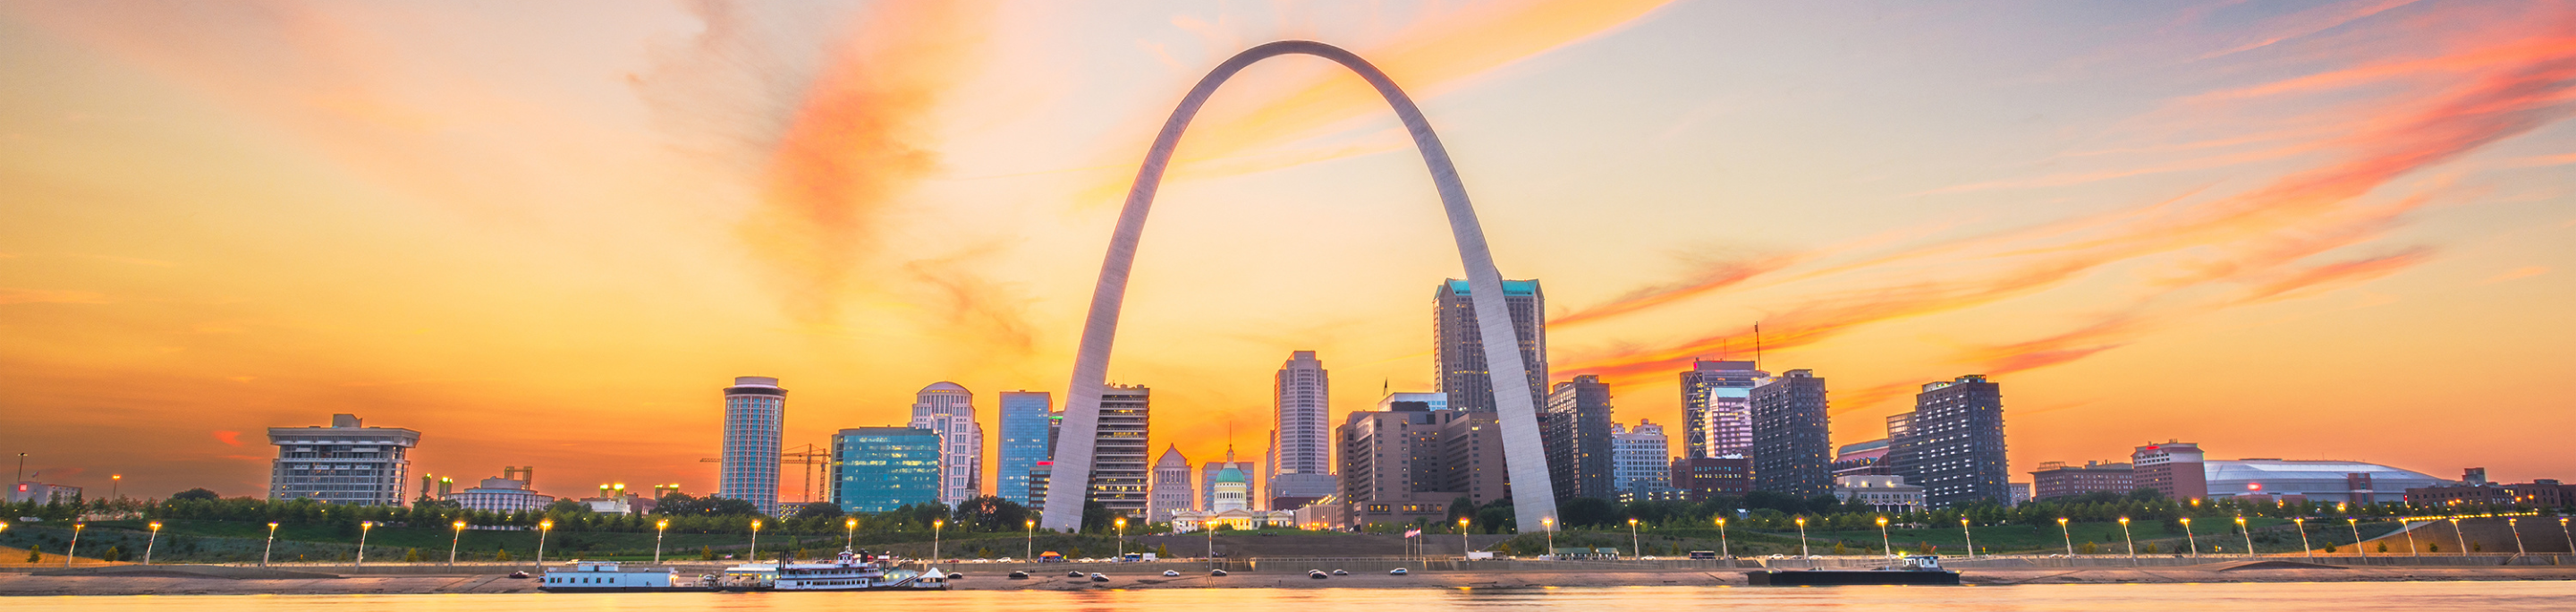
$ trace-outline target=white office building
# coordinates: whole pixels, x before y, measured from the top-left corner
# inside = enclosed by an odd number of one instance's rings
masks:
[[[268,427],[269,441],[279,449],[273,464],[269,500],[314,499],[334,504],[357,505],[403,505],[402,487],[409,475],[408,451],[417,445],[421,432],[400,428],[364,427],[360,418],[350,414],[334,414],[330,427]]]
[[[910,427],[936,432],[941,438],[940,466],[941,476],[938,499],[942,503],[954,507],[981,494],[981,462],[984,438],[973,404],[973,394],[961,385],[943,381],[925,387],[916,394]]]
[[[1611,431],[1613,458],[1612,483],[1614,491],[1641,496],[1646,492],[1670,488],[1671,459],[1669,441],[1662,426],[1641,418],[1634,430],[1613,422]]]

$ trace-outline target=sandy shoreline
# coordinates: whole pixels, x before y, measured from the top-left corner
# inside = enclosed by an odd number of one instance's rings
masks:
[[[1111,582],[1097,583],[1056,574],[1015,581],[1001,576],[970,576],[953,584],[960,590],[1057,590],[1207,588],[1485,588],[1498,589],[1660,586],[1744,586],[1743,570],[1666,570],[1619,572],[1420,572],[1406,577],[1364,572],[1318,580],[1293,572],[1238,572],[1226,577],[1110,573]],[[535,593],[535,581],[498,574],[421,575],[365,575],[330,578],[235,579],[214,577],[150,576],[41,576],[29,574],[0,574],[0,596],[170,595]],[[1963,580],[1971,585],[2271,582],[2350,582],[2576,580],[2576,567],[2376,567],[2289,569],[2234,569],[2195,566],[2174,568],[1980,569],[1963,571]]]

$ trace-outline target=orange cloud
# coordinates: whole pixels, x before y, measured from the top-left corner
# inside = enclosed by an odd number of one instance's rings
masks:
[[[1595,305],[1560,316],[1547,322],[1551,326],[1564,326],[1616,316],[1665,304],[1695,295],[1737,285],[1759,275],[1780,270],[1803,260],[1804,256],[1775,256],[1713,262],[1702,265],[1694,276],[1677,282],[1638,289],[1602,304]]]
[[[2480,284],[2488,284],[2542,275],[2550,271],[2547,266],[2523,266],[2522,267],[2502,273],[2485,280]]]
[[[242,432],[234,431],[230,431],[219,430],[211,432],[213,436],[218,442],[231,446],[241,446],[242,444],[239,438]]]
[[[0,288],[0,305],[43,303],[86,304],[100,304],[109,302],[105,295],[89,291]]]
[[[831,320],[858,260],[880,228],[878,215],[939,166],[932,125],[941,99],[964,76],[977,53],[992,8],[979,3],[899,2],[879,4],[809,86],[768,162],[759,208],[739,229],[744,240],[758,256],[782,268],[790,313],[810,323]]]
[[[1816,298],[1764,321],[1766,346],[1786,348],[1815,343],[1868,324],[1986,304],[2050,288],[2107,264],[2189,252],[2203,257],[2170,262],[2181,272],[2158,279],[2159,293],[2222,281],[2256,282],[2244,296],[2203,310],[2296,297],[2379,278],[2429,259],[2434,250],[2422,246],[2394,254],[2278,272],[2303,258],[2375,239],[2426,200],[2420,196],[2377,207],[2352,204],[2396,178],[2567,117],[2576,80],[2576,47],[2513,45],[2524,53],[2469,52],[2491,65],[2467,83],[2420,105],[2411,98],[2392,102],[2396,109],[2362,115],[2345,135],[2328,143],[2349,153],[2344,160],[2295,173],[2248,192],[2195,204],[2177,201],[2047,225],[2046,231],[2016,231],[1948,243],[1834,268],[1834,273],[1853,273],[1933,252],[1959,254],[1947,263],[1988,267],[1997,259],[2024,259],[2030,262],[2003,273],[1939,283],[1910,283]],[[2070,362],[2120,346],[2153,316],[2134,320],[2117,320],[2056,337],[1972,353],[1968,359],[2002,371],[2021,371]],[[1643,380],[1676,370],[1715,349],[1750,344],[1744,331],[1732,331],[1660,346],[1626,347],[1563,362],[1568,373],[1597,373],[1613,379]]]
[[[1456,87],[1475,76],[1582,40],[1617,30],[1667,4],[1672,0],[1523,0],[1474,4],[1459,14],[1426,14],[1419,24],[1399,33],[1392,42],[1355,49],[1419,99]],[[1343,146],[1271,156],[1254,155],[1258,150],[1289,144],[1319,135],[1339,123],[1386,114],[1384,100],[1362,81],[1339,71],[1306,78],[1306,82],[1243,112],[1220,106],[1194,120],[1170,167],[1173,176],[1195,178],[1246,174],[1343,157],[1395,150],[1408,145]],[[1106,203],[1124,195],[1129,176],[1113,174],[1080,191],[1079,203]],[[1140,139],[1111,148],[1107,159],[1086,166],[1113,165],[1130,169],[1147,142]],[[1159,125],[1163,115],[1154,113],[1152,120]],[[1147,134],[1152,130],[1138,129],[1128,133]]]

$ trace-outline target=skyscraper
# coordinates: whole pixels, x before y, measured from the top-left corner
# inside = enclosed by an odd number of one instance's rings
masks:
[[[1270,463],[1267,480],[1271,497],[1322,497],[1332,494],[1335,483],[1333,475],[1328,373],[1312,351],[1294,351],[1274,377],[1274,413],[1276,425],[1268,454]]]
[[[1803,497],[1830,495],[1834,486],[1830,455],[1829,415],[1825,380],[1806,369],[1795,369],[1763,382],[1751,391],[1751,407],[1755,490],[1772,491]]]
[[[1631,499],[1643,499],[1643,494],[1670,487],[1670,460],[1669,442],[1662,427],[1641,418],[1633,429],[1626,429],[1615,423],[1612,425],[1613,487],[1621,493],[1631,495]]]
[[[972,404],[972,393],[960,385],[944,381],[929,385],[918,392],[912,411],[911,427],[936,431],[942,439],[940,468],[943,476],[938,501],[953,507],[980,494],[983,434]]]
[[[1692,369],[1680,374],[1685,423],[1686,458],[1745,456],[1752,452],[1750,391],[1768,373],[1757,370],[1754,362],[1694,360]]]
[[[1151,479],[1148,444],[1150,404],[1150,389],[1140,385],[1113,385],[1104,388],[1101,398],[1090,478],[1090,501],[1102,502],[1110,511],[1132,517],[1143,517],[1148,507]]]
[[[1051,460],[1052,407],[1049,392],[1012,391],[999,393],[1000,431],[995,496],[1021,504],[1030,504],[1030,475],[1037,463]]]
[[[1594,375],[1580,375],[1567,382],[1557,383],[1547,399],[1541,421],[1542,432],[1554,493],[1558,499],[1585,498],[1616,499],[1612,472],[1614,463],[1611,434],[1612,420],[1609,386]]]
[[[906,506],[937,502],[941,486],[941,439],[936,431],[907,427],[864,427],[840,430],[832,439],[834,482],[830,488],[831,500],[845,512],[887,512]]]
[[[1191,467],[1185,456],[1172,444],[1153,465],[1154,477],[1147,514],[1147,522],[1168,521],[1176,511],[1187,511],[1196,509],[1193,491]]]
[[[1436,290],[1434,359],[1439,371],[1434,373],[1440,391],[1448,394],[1451,409],[1473,412],[1494,412],[1497,407],[1493,398],[1493,388],[1467,280],[1448,279]],[[1503,289],[1529,382],[1531,406],[1543,406],[1549,378],[1547,360],[1543,294],[1537,280],[1503,280]]]
[[[1975,500],[1987,500],[2006,506],[2012,504],[1999,386],[1980,375],[1966,375],[1953,380],[1924,384],[1913,412],[1890,417],[1891,450],[1889,457],[1896,473],[1908,483],[1924,487],[1927,506],[1937,509]]]
[[[749,501],[763,514],[777,515],[785,390],[778,386],[778,379],[770,377],[738,376],[734,385],[725,389],[725,416],[718,484],[716,496]]]
[[[312,499],[339,505],[403,505],[402,488],[408,476],[408,451],[417,445],[421,432],[402,428],[365,427],[355,414],[334,414],[331,427],[268,427],[269,442],[277,446],[278,455],[273,462],[269,500]]]

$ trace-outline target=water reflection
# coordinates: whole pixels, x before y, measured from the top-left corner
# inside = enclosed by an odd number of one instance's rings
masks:
[[[1600,611],[1715,608],[1943,611],[2171,612],[2175,610],[2233,610],[2349,612],[2473,609],[2481,612],[2566,611],[2576,599],[2576,582],[2486,582],[2056,585],[1937,587],[1761,588],[1743,587],[1633,587],[1538,589],[1177,589],[1118,591],[989,591],[854,593],[354,595],[326,596],[149,596],[9,598],[5,608],[28,612],[119,610],[157,612],[351,612],[389,609],[436,612],[659,612],[752,611],[809,612],[863,605],[893,610],[1100,612],[1211,612],[1234,610],[1273,612],[1410,612],[1414,609],[1558,609]]]

